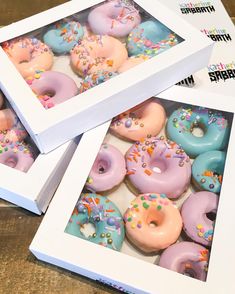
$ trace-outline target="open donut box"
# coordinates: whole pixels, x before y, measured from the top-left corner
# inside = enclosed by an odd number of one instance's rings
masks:
[[[212,51],[213,42],[158,1],[144,0],[136,0],[135,4],[144,17],[157,19],[179,37],[179,43],[158,55],[127,71],[109,80],[50,109],[45,109],[10,60],[0,45],[0,59],[1,67],[4,73],[0,77],[0,86],[37,146],[42,153],[46,153],[78,135],[110,119],[116,115],[142,102],[148,97],[160,92],[207,65]],[[46,26],[64,18],[75,18],[84,25],[89,11],[94,5],[101,4],[101,0],[89,0],[85,1],[73,0],[49,10],[10,25],[0,29],[0,42],[2,43],[20,36],[35,36],[41,39]],[[54,56],[54,65],[51,70],[64,72],[74,79],[78,86],[81,80],[71,69],[69,63],[69,56]]]
[[[136,248],[125,238],[120,252],[98,245],[65,232],[66,227],[83,189],[98,152],[103,141],[114,145],[124,154],[133,143],[129,143],[118,138],[108,132],[110,121],[84,134],[47,212],[30,246],[32,253],[39,259],[88,277],[102,283],[106,284],[126,293],[147,293],[170,294],[174,293],[191,294],[206,294],[210,293],[219,294],[223,293],[230,294],[235,294],[233,259],[235,261],[235,239],[232,233],[235,225],[234,214],[234,207],[235,201],[231,194],[234,186],[234,166],[235,156],[234,152],[235,138],[234,120],[235,104],[232,97],[213,94],[209,92],[175,86],[157,96],[168,114],[183,104],[195,105],[223,112],[228,119],[231,130],[227,151],[226,160],[221,191],[219,198],[219,206],[217,212],[213,241],[210,251],[209,265],[206,282],[168,270],[157,265],[159,258],[159,254],[144,254]],[[120,210],[123,215],[131,201],[135,197],[124,181],[115,190],[105,194]],[[195,191],[191,184],[190,187],[179,199],[174,202],[179,208],[191,192]],[[178,241],[188,240],[182,233]],[[163,129],[160,135],[165,134]]]

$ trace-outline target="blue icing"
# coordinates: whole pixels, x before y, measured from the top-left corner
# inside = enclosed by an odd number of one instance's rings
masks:
[[[175,35],[173,35],[171,31],[165,26],[161,23],[156,20],[154,21],[147,21],[142,23],[138,26],[132,30],[128,37],[127,44],[128,51],[130,56],[135,55],[141,54],[145,54],[150,56],[154,56],[170,48],[178,43]],[[165,42],[160,42],[163,41]]]
[[[199,107],[193,107],[187,106],[178,109],[172,113],[168,120],[166,129],[168,135],[170,139],[174,141],[181,146],[190,157],[194,158],[199,155],[207,151],[216,150],[221,150],[225,148],[227,144],[229,137],[230,129],[228,126],[228,122],[221,113],[215,112],[205,108]],[[199,127],[204,130],[204,135],[201,137],[197,137],[192,134],[193,127]]]
[[[80,24],[80,23],[73,21],[69,22],[59,22],[49,27],[46,33],[44,34],[43,39],[46,44],[51,48],[54,53],[60,54],[64,54],[69,53],[72,48],[76,45],[78,44],[79,40],[81,40],[84,34],[84,32],[83,28]]]
[[[115,250],[120,251],[125,235],[123,219],[121,214],[118,208],[106,197],[100,196],[96,194],[82,194],[80,199],[77,204],[69,222],[66,227],[65,232],[70,234],[92,242]],[[82,233],[81,228],[84,224],[88,224],[89,223],[95,225],[95,233],[91,236],[87,237]]]
[[[224,171],[226,156],[225,152],[219,151],[208,151],[198,156],[194,161],[192,167],[192,173],[193,179],[196,185],[202,190],[206,190],[215,193],[219,193],[221,189],[222,176]]]

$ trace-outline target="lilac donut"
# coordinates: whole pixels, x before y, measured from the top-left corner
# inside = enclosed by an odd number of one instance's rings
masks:
[[[189,187],[191,176],[191,165],[190,160],[186,153],[181,148],[181,147],[174,142],[167,140],[162,136],[161,138],[154,137],[150,137],[136,143],[127,151],[126,156],[127,172],[128,178],[132,185],[141,193],[155,193],[164,194],[169,198],[174,199],[179,197]]]
[[[118,149],[113,146],[109,144],[102,144],[101,148],[91,170],[91,171],[87,180],[86,187],[89,190],[93,192],[101,192],[110,190],[122,182],[126,174],[126,169],[124,156],[122,154]]]
[[[181,242],[170,246],[163,252],[160,258],[159,266],[188,276],[202,281],[206,281],[208,267],[209,251],[201,245],[191,242]]]
[[[42,104],[46,109],[50,108],[67,100],[77,95],[79,90],[75,82],[67,75],[60,72],[52,71],[37,71],[35,75],[26,79],[27,82]]]
[[[1,163],[10,167],[18,170],[23,172],[27,172],[32,165],[34,161],[33,154],[30,147],[22,142],[20,143],[12,143],[8,144],[0,143],[0,163]]]
[[[214,228],[214,221],[210,220],[207,216],[208,213],[212,213],[214,214],[217,210],[219,198],[218,195],[211,192],[201,191],[190,195],[189,197],[184,203],[181,210],[181,214],[183,218],[184,230],[189,237],[194,241],[206,246],[211,246]]]
[[[88,22],[91,29],[95,34],[100,35],[109,35],[115,37],[124,37],[128,35],[136,26],[140,24],[141,18],[139,12],[132,4],[127,1],[119,0],[113,0],[101,5],[97,7],[91,11],[88,17]]]

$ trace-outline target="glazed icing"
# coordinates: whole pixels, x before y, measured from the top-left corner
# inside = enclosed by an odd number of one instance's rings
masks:
[[[86,188],[90,191],[95,192],[99,192],[106,191],[110,190],[121,183],[123,181],[126,174],[126,166],[124,157],[120,151],[115,147],[109,144],[102,144],[102,145],[94,163],[86,183]]]
[[[219,112],[213,111],[209,109],[201,107],[190,106],[186,106],[180,108],[172,113],[168,120],[167,127],[167,133],[171,140],[173,140],[182,146],[182,147],[189,156],[194,158],[199,155],[207,151],[216,150],[220,150],[224,149],[227,144],[229,136],[230,130],[227,119]],[[204,135],[202,137],[198,137],[194,136],[192,132],[195,127],[200,127],[204,131]]]
[[[163,194],[150,193],[152,194],[141,194],[132,201],[131,205],[125,213],[124,218],[127,238],[144,252],[156,252],[167,247],[175,242],[178,238],[182,229],[182,220],[178,208]]]
[[[103,197],[99,195],[95,194],[82,194],[75,208],[68,224],[65,230],[65,232],[78,237],[114,250],[120,251],[124,238],[125,234],[123,221],[122,216],[119,210],[107,197]],[[89,237],[85,237],[84,233],[80,229],[84,227],[84,225],[89,223],[95,225],[95,233]]]
[[[141,193],[153,193],[153,192],[166,194],[170,198],[177,198],[189,187],[191,176],[191,165],[190,160],[186,153],[174,142],[166,140],[163,136],[159,138],[155,137],[150,137],[134,144],[126,153],[126,161],[128,178],[132,185]]]

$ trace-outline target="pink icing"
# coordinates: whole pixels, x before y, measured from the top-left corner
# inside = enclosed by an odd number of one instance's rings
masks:
[[[184,229],[187,235],[193,240],[206,246],[210,246],[212,242],[213,233],[214,227],[214,222],[208,218],[206,214],[212,212],[210,213],[215,213],[217,210],[219,197],[215,194],[210,192],[205,191],[201,191],[194,194],[191,194],[189,198],[183,204],[181,212],[183,220],[184,225]]]
[[[67,75],[60,72],[52,71],[47,71],[45,72],[38,72],[33,76],[26,79],[27,82],[30,86],[33,91],[37,96],[42,104],[46,108],[50,108],[67,100],[77,95],[78,93],[78,88],[75,82]]]
[[[134,6],[129,3],[125,1],[119,0],[114,0],[99,6],[91,11],[88,17],[88,21],[91,29],[95,34],[106,35],[110,35],[116,37],[125,37],[131,32],[133,28],[140,24],[141,18],[138,11]]]
[[[128,150],[126,154],[127,174],[130,181],[137,190],[142,193],[160,193],[166,194],[167,197],[172,198],[177,198],[189,187],[191,176],[191,165],[190,160],[186,153],[174,142],[167,140],[163,137],[159,138],[155,137],[151,137],[136,143]]]
[[[126,169],[124,157],[120,151],[112,145],[108,144],[103,144],[94,163],[88,178],[86,186],[87,189],[94,192],[98,192],[110,190],[122,182],[126,174]]]

